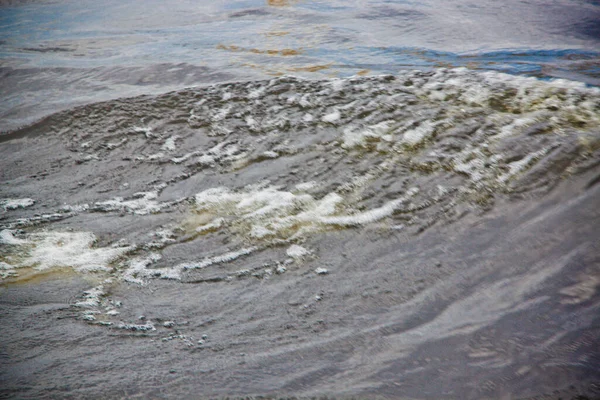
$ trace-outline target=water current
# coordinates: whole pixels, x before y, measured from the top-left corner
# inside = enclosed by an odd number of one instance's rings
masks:
[[[564,77],[598,85],[600,37],[600,8],[595,1],[567,0],[547,2],[527,1],[457,1],[449,3],[437,0],[415,1],[281,1],[241,0],[207,2],[187,1],[82,1],[2,1],[0,7],[0,120],[0,130],[13,129],[54,111],[89,102],[142,94],[152,94],[212,82],[247,80],[289,74],[315,79],[366,74],[395,73],[399,70],[465,66],[477,70],[492,70],[541,77]]]
[[[0,393],[10,397],[169,397],[250,395],[351,396],[398,398],[571,398],[599,395],[600,236],[598,207],[600,174],[600,5],[593,1],[293,1],[56,1],[0,1],[0,305],[3,334],[0,340]]]

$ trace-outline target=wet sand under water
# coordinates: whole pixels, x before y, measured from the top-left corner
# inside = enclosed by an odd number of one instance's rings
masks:
[[[36,201],[2,202],[0,260],[18,272],[40,267],[47,278],[19,283],[9,275],[0,288],[0,393],[7,398],[165,398],[243,396],[322,396],[373,398],[597,398],[600,394],[600,327],[599,158],[598,92],[580,85],[453,70],[427,73],[412,72],[394,77],[364,77],[347,80],[307,81],[286,77],[267,81],[221,85],[90,105],[58,114],[3,138],[0,144],[2,198]],[[67,266],[77,273],[50,274]]]

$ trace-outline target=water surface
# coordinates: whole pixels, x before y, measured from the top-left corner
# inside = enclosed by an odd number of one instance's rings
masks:
[[[508,398],[580,399],[599,395],[600,325],[600,89],[598,85],[598,2],[575,1],[442,2],[370,1],[64,1],[0,2],[0,130],[0,142],[0,397],[181,398],[204,396],[323,396],[459,399]]]
[[[357,74],[394,73],[401,69],[429,69],[438,67],[463,66],[474,69],[489,69],[541,77],[565,77],[598,85],[600,38],[600,5],[593,1],[565,0],[548,3],[544,1],[459,1],[450,3],[438,0],[414,1],[271,1],[245,0],[206,2],[188,1],[73,1],[58,0],[41,2],[5,1],[0,6],[0,130],[11,129],[50,113],[77,104],[145,93],[155,93],[213,82],[255,79],[290,74],[314,78],[351,76]]]

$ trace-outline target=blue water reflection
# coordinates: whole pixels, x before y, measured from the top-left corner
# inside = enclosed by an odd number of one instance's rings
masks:
[[[358,74],[396,73],[400,69],[429,69],[441,67],[462,67],[534,76],[544,79],[567,78],[600,85],[600,38],[597,34],[600,9],[598,1],[573,4],[546,3],[542,0],[491,2],[425,0],[419,1],[385,0],[348,1],[336,0],[230,0],[226,1],[160,0],[132,1],[55,0],[51,2],[12,1],[8,6],[0,4],[0,66],[2,74],[0,118],[15,114],[15,105],[27,110],[27,116],[42,103],[50,110],[58,103],[63,108],[71,104],[146,93],[155,93],[222,80],[260,79],[287,74],[314,78],[343,77]],[[170,73],[174,68],[185,69],[185,73]],[[136,82],[145,82],[142,90]]]

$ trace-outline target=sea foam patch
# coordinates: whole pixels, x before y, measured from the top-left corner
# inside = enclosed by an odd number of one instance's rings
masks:
[[[108,271],[112,270],[111,263],[134,249],[134,246],[112,247],[95,247],[96,237],[92,232],[49,232],[43,231],[22,235],[18,238],[13,231],[3,230],[0,234],[0,243],[7,247],[2,253],[5,259],[3,263],[11,266],[12,271],[21,268],[32,268],[38,271],[48,270],[54,268],[71,268],[79,272],[89,272]]]
[[[495,73],[482,74],[462,69],[441,69],[429,72],[403,71],[394,76],[377,76],[315,81],[286,76],[266,81],[200,87],[124,103],[110,103],[118,118],[106,113],[105,105],[90,105],[66,112],[52,123],[54,132],[81,132],[59,136],[80,158],[82,170],[90,172],[90,179],[72,188],[78,198],[84,189],[88,205],[66,206],[51,214],[46,201],[36,207],[36,214],[25,217],[18,210],[33,206],[33,198],[0,199],[4,232],[0,230],[0,278],[6,280],[56,269],[97,272],[96,277],[112,278],[82,294],[76,303],[85,321],[141,333],[155,330],[154,323],[117,320],[127,314],[112,297],[113,284],[149,285],[152,280],[167,279],[199,284],[246,279],[285,279],[287,268],[304,268],[324,277],[330,270],[316,264],[321,250],[314,236],[333,231],[369,229],[369,237],[394,234],[402,241],[433,226],[451,223],[470,213],[487,212],[498,197],[550,187],[598,155],[600,147],[600,90],[564,81],[547,82]],[[95,235],[85,230],[98,211],[120,213],[128,228],[122,229],[113,214],[99,217],[114,225],[114,235],[137,235],[139,246],[96,247]],[[69,224],[84,232],[53,232],[52,224],[76,216]],[[114,186],[121,182],[132,182],[140,193],[119,197],[129,185]],[[139,128],[141,113],[153,115],[151,126]],[[50,180],[70,175],[57,164],[57,171],[44,179]],[[151,216],[175,208],[190,212],[182,222],[181,212]],[[89,199],[97,182],[103,182],[97,193],[111,193]],[[175,201],[159,201],[161,196],[187,196]],[[16,186],[9,193],[22,193]],[[157,329],[169,328],[159,323]]]
[[[13,229],[51,223],[76,215],[99,211],[128,213],[131,218],[161,212],[187,200],[194,200],[195,221],[168,221],[169,232],[157,233],[141,248],[148,252],[124,263],[119,277],[136,284],[152,278],[180,278],[185,271],[225,263],[273,245],[297,245],[312,235],[332,229],[350,229],[377,223],[377,227],[402,228],[406,233],[422,230],[441,220],[450,221],[466,211],[483,209],[493,203],[495,197],[528,187],[551,187],[553,180],[569,175],[576,163],[590,157],[600,146],[600,89],[562,80],[549,82],[495,73],[477,73],[464,69],[439,69],[429,72],[403,71],[394,76],[378,76],[314,81],[285,76],[265,81],[234,83],[192,89],[140,101],[158,117],[151,127],[139,127],[139,112],[123,109],[120,116],[129,121],[121,126],[108,119],[94,119],[92,132],[115,132],[109,137],[93,134],[73,135],[69,146],[92,158],[92,151],[108,154],[131,164],[152,161],[154,173],[149,187],[131,196],[97,199],[88,206],[11,221],[2,226]],[[75,269],[104,269],[118,257],[119,249],[94,249],[92,234],[43,232],[24,234],[8,231],[1,233],[0,240],[6,248],[23,249],[19,263],[4,259],[3,270],[11,270],[25,263],[42,269],[70,263]],[[216,249],[188,262],[154,268],[164,248],[185,239],[176,231],[179,224],[194,241],[216,233],[237,235],[239,248]],[[70,111],[57,123],[57,132],[77,124],[85,129],[90,112]],[[160,202],[159,194],[170,184],[180,185],[174,192],[184,192],[188,199]],[[0,211],[33,206],[33,199],[0,199]],[[240,182],[276,182],[282,185],[260,184],[240,188]],[[136,160],[131,154],[153,154]],[[191,186],[182,182],[193,177]]]
[[[122,197],[116,197],[106,201],[98,202],[93,205],[92,209],[96,211],[102,211],[106,212],[113,211],[122,211],[140,215],[144,215],[157,213],[182,201],[183,199],[177,201],[165,202],[160,202],[156,200],[158,197],[158,191],[152,191],[150,192],[142,192],[134,194],[132,199],[126,200]]]
[[[30,198],[22,198],[18,199],[10,198],[6,198],[4,199],[0,199],[0,207],[4,209],[4,211],[13,210],[20,208],[26,208],[34,205],[35,201]]]
[[[296,184],[294,193],[282,190],[275,186],[264,187],[258,186],[250,186],[238,191],[223,187],[209,189],[197,194],[195,198],[196,210],[214,215],[214,219],[207,222],[206,227],[225,226],[251,240],[292,240],[332,227],[348,227],[369,224],[390,216],[408,202],[419,191],[416,187],[408,190],[405,196],[387,202],[380,207],[364,211],[353,209],[353,204],[338,193],[330,193],[319,199],[303,191],[314,187],[310,184]],[[202,225],[198,230],[204,230]]]

